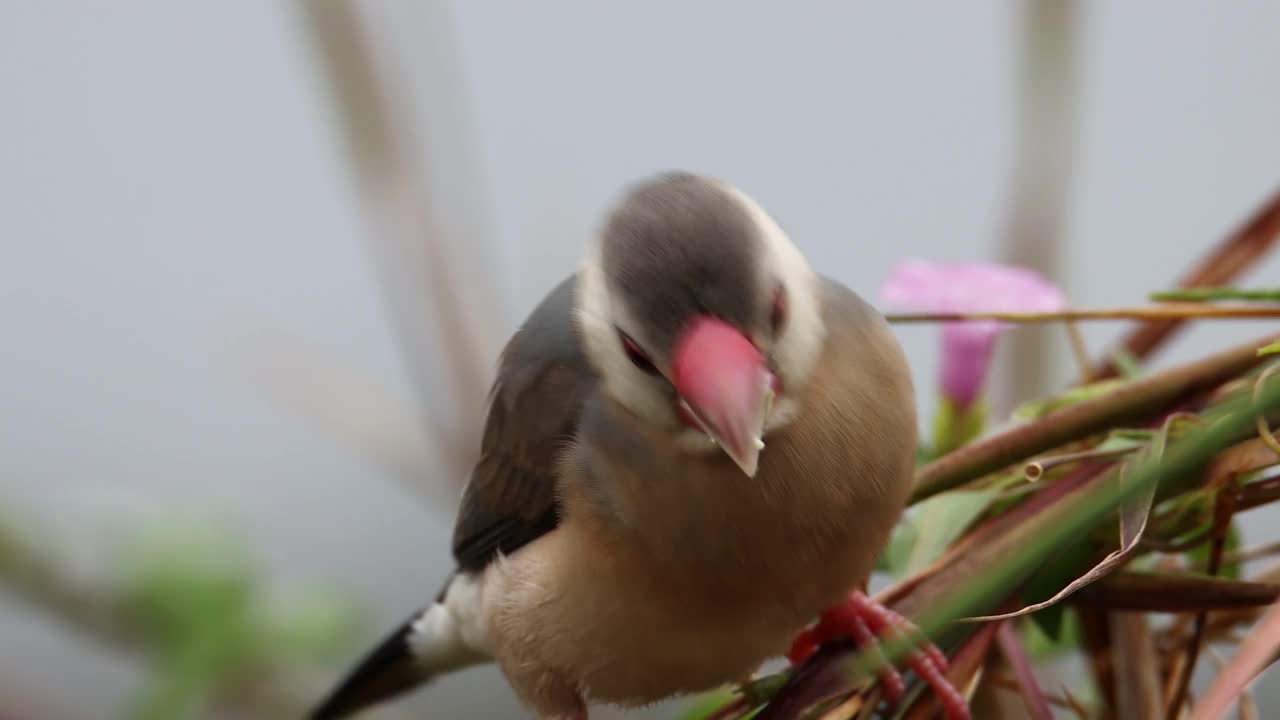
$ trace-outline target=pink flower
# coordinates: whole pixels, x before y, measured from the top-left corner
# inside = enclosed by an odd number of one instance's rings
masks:
[[[1066,303],[1058,288],[1033,271],[1022,268],[991,263],[937,263],[914,259],[899,263],[881,290],[881,302],[924,312],[999,312],[1012,311],[1045,312],[1061,309]],[[959,412],[973,404],[982,387],[997,336],[1010,325],[992,319],[944,323],[942,332],[941,390]]]

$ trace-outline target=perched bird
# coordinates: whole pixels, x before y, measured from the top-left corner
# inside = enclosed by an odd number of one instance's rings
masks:
[[[864,642],[898,621],[860,592],[904,507],[912,483],[917,433],[913,387],[903,352],[883,317],[849,288],[814,271],[780,226],[743,192],[715,178],[670,172],[636,182],[608,214],[580,269],[547,295],[504,347],[489,403],[480,456],[463,495],[452,546],[457,568],[437,597],[366,657],[313,713],[315,720],[341,719],[444,674],[477,663],[496,662],[526,708],[539,720],[586,720],[588,704],[641,705],[746,679],[766,660],[788,654],[798,661],[818,643],[840,636]],[[965,717],[964,701],[942,680],[940,652],[916,654],[912,666],[941,691],[952,717]]]

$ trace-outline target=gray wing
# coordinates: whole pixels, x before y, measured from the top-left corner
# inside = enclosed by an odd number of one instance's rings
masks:
[[[556,469],[560,454],[577,431],[581,408],[599,383],[587,361],[573,327],[571,313],[576,277],[567,278],[546,296],[504,348],[491,392],[479,459],[463,495],[453,539],[453,551],[460,573],[480,571],[500,553],[508,554],[556,527],[559,517]],[[405,692],[429,680],[432,673],[415,653],[409,639],[424,608],[407,620],[363,659],[310,714],[311,720],[336,720]],[[453,577],[449,578],[437,601],[441,603]]]
[[[564,280],[544,298],[504,348],[490,398],[479,459],[463,495],[453,537],[453,553],[460,570],[470,573],[484,568],[499,553],[508,554],[556,527],[559,521],[555,473],[560,455],[575,435],[583,403],[598,386],[598,377],[587,361],[571,319],[576,275]]]

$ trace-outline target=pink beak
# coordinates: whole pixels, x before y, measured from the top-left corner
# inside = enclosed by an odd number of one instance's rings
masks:
[[[764,426],[772,399],[774,379],[762,355],[751,341],[731,325],[708,316],[697,316],[686,328],[676,343],[673,353],[673,383],[695,424],[721,446],[728,456],[750,477],[756,473]]]

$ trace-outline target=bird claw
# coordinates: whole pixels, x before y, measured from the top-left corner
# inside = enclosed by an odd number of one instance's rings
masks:
[[[877,636],[904,633],[918,637],[922,644],[908,654],[907,663],[938,695],[948,720],[970,720],[970,714],[965,700],[946,678],[947,660],[941,650],[924,639],[917,628],[903,616],[872,600],[862,592],[854,592],[842,603],[824,611],[816,624],[800,632],[787,655],[792,664],[799,664],[823,644],[842,637],[851,638],[857,646],[882,654]],[[898,702],[904,695],[904,682],[898,671],[886,663],[879,674],[881,690],[886,700],[892,704]]]

